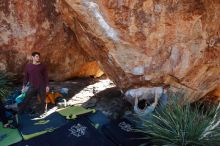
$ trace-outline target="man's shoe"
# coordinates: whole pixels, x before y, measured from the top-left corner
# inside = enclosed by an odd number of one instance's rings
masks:
[[[47,115],[46,111],[45,113],[42,114],[38,117],[42,118],[45,118]]]
[[[5,124],[2,126],[5,128],[15,129],[16,128],[13,124],[9,123]]]

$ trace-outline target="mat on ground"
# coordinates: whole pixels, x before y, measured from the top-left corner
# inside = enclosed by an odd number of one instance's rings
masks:
[[[71,106],[66,108],[65,108],[58,111],[59,114],[65,117],[67,118],[65,119],[75,119],[77,116],[93,112],[94,114],[95,110],[96,109],[86,109],[80,106]]]
[[[100,129],[101,129],[102,126],[110,122],[110,121],[106,115],[105,115],[100,111],[96,111],[95,113],[90,114],[87,116],[85,117],[88,118],[88,119],[95,128]]]
[[[14,143],[18,142],[22,140],[22,138],[18,130],[17,129],[3,128],[3,126],[1,122],[0,123],[0,146],[7,146]]]
[[[45,138],[44,139],[44,135],[44,134],[37,137],[33,138],[29,140],[22,141],[11,145],[9,146],[50,146],[47,142]]]
[[[144,137],[144,136],[142,133],[136,132],[133,131],[134,127],[128,120],[124,119],[120,119],[120,120],[110,122],[109,124],[104,125],[103,124],[102,131],[106,137],[107,137],[114,143],[119,146],[137,146],[146,143],[146,145],[150,145],[150,142],[144,139],[140,139]]]
[[[49,133],[42,135],[46,141],[46,142],[50,144],[50,146],[95,146],[114,146],[114,144],[109,140],[99,133],[89,122],[85,117],[80,117],[57,129],[51,133]]]
[[[53,131],[53,130],[62,126],[65,125],[68,121],[59,114],[55,112],[49,115],[44,118],[31,117],[27,114],[21,115],[19,117],[19,129],[22,135],[25,140],[38,136],[45,133]]]

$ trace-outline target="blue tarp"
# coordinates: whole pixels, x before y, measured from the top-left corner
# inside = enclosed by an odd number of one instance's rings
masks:
[[[21,94],[21,92],[20,88],[16,88],[13,92],[11,92],[9,96],[6,97],[6,101],[5,104],[7,105],[14,104],[15,103],[15,99]]]
[[[26,95],[26,93],[21,93],[17,98],[16,96],[15,102],[19,104],[19,103],[23,102],[24,99]]]

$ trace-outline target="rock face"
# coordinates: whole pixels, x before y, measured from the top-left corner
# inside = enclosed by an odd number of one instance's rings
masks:
[[[158,86],[165,83],[174,86],[179,91],[183,93],[183,97],[189,101],[197,100],[217,88],[220,83],[220,0],[174,0],[170,1],[158,0],[133,1],[127,0],[58,0],[58,8],[61,13],[64,20],[71,29],[75,32],[78,41],[82,49],[98,60],[104,71],[114,82],[117,85],[123,89],[146,86]]]
[[[23,1],[19,0],[1,0],[0,3],[0,68],[1,71],[16,73],[21,76],[25,64],[31,59],[31,55],[30,55],[32,51],[40,51],[42,58],[42,62],[48,66],[49,74],[51,80],[63,80],[77,76],[99,76],[103,73],[98,66],[93,57],[92,57],[81,48],[78,43],[77,38],[73,31],[65,24],[61,18],[59,13],[56,8],[56,0],[27,0]],[[88,66],[86,68],[82,66]]]
[[[134,1],[128,0],[39,0],[28,0],[24,1],[16,0],[1,0],[0,5],[0,70],[21,74],[25,63],[30,59],[30,53],[33,51],[41,51],[43,63],[47,63],[51,80],[63,80],[77,76],[100,76],[102,72],[99,67],[107,74],[116,85],[125,91],[131,88],[157,86],[164,84],[169,84],[173,86],[175,90],[183,95],[184,99],[191,101],[197,100],[209,93],[219,97],[220,71],[220,0],[169,0],[171,1],[157,0]]]

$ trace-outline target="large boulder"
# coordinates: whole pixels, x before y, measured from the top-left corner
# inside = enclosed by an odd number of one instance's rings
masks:
[[[24,1],[14,0],[1,0],[0,5],[0,70],[15,73],[21,75],[25,65],[30,59],[30,55],[32,51],[39,51],[42,55],[42,61],[48,66],[50,79],[55,80],[64,80],[78,76],[99,76],[104,73],[99,69],[99,65],[103,70],[116,85],[125,91],[131,88],[159,86],[163,84],[169,84],[188,101],[193,101],[198,100],[208,94],[219,96],[220,72],[220,0],[175,0],[171,1],[153,0],[140,1],[102,0],[28,0]]]
[[[96,58],[106,74],[113,80],[116,85],[125,90],[129,88],[133,88],[145,86],[159,86],[163,84],[169,84],[176,88],[176,90],[181,92],[184,98],[191,102],[199,99],[217,88],[220,82],[220,0],[176,0],[172,1],[156,0],[137,1],[121,0],[58,0],[58,8],[61,13],[62,17],[66,23],[76,34],[78,43],[85,52]]]
[[[99,76],[103,74],[101,70],[93,57],[82,49],[78,43],[77,38],[74,32],[65,24],[61,18],[59,13],[56,8],[56,0],[1,0],[0,3],[0,71],[10,72],[21,76],[24,70],[24,66],[31,58],[31,51],[40,51],[42,58],[42,62],[48,66],[49,74],[51,80],[64,80],[75,77],[80,76]],[[83,67],[87,65],[87,68]]]

